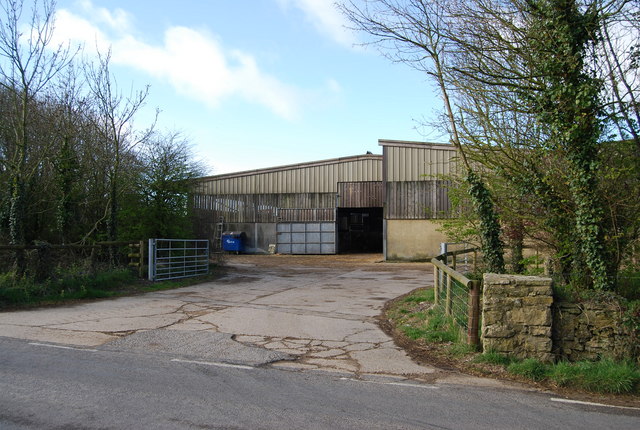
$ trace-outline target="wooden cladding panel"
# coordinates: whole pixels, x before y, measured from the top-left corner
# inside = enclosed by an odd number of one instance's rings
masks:
[[[288,194],[258,194],[218,195],[194,194],[193,199],[193,209],[201,216],[209,217],[213,222],[223,218],[225,222],[278,222],[282,209],[296,209],[315,210],[328,209],[333,212],[335,207],[335,193],[290,193]],[[290,221],[298,221],[294,219]]]
[[[338,207],[347,208],[383,207],[384,201],[384,186],[382,182],[342,182],[338,184],[338,190],[339,200]]]
[[[386,192],[387,204],[385,208],[385,219],[427,219],[452,218],[451,205],[448,196],[448,188],[449,182],[442,180],[429,180],[425,181],[397,182],[388,182],[386,185]]]

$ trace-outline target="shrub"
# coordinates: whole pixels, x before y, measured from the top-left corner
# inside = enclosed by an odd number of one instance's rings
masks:
[[[57,301],[61,299],[100,298],[113,296],[113,290],[134,281],[135,277],[131,271],[126,269],[111,269],[96,273],[93,277],[87,274],[81,274],[76,271],[66,274],[59,274],[58,278],[37,282],[31,277],[17,276],[13,273],[0,274],[0,305],[10,305],[33,304],[46,301]]]

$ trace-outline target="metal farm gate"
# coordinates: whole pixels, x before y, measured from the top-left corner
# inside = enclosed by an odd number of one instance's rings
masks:
[[[336,227],[335,222],[290,222],[290,223],[277,223],[277,253],[284,254],[336,254]]]
[[[149,239],[149,250],[148,279],[154,281],[158,281],[204,275],[209,273],[209,240],[173,239]]]

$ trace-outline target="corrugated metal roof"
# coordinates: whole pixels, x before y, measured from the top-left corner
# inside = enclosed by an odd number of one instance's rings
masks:
[[[382,181],[382,155],[367,154],[362,155],[295,164],[269,168],[205,177],[198,180],[198,192],[204,194],[259,194],[282,193],[336,193],[338,182],[373,181]]]
[[[363,155],[335,158],[323,160],[299,163],[259,169],[250,170],[218,175],[214,175],[200,178],[200,180],[213,180],[226,179],[244,176],[250,176],[260,174],[271,173],[281,171],[289,170],[312,167],[324,166],[334,164],[357,161],[364,160],[382,160],[382,155],[378,154],[367,154]]]

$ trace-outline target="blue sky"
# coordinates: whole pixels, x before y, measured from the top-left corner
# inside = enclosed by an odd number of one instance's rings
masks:
[[[138,128],[148,124],[156,108],[161,109],[158,128],[183,132],[189,139],[197,156],[210,166],[209,174],[217,174],[382,151],[377,139],[447,141],[420,125],[426,119],[432,121],[440,104],[433,86],[424,75],[402,64],[394,64],[380,55],[376,48],[360,46],[367,36],[344,29],[346,22],[329,0],[58,0],[56,28],[56,39],[83,42],[88,55],[98,46],[101,50],[112,49],[112,69],[122,90],[151,86],[147,105],[135,121]]]

